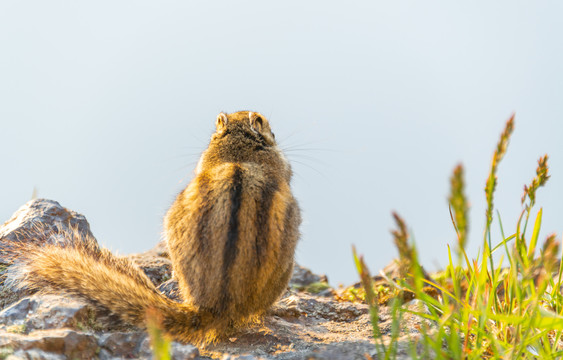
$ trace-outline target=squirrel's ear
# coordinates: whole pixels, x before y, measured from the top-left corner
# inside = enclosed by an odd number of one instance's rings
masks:
[[[263,126],[264,121],[260,114],[252,112],[249,112],[249,119],[251,128],[256,131],[260,133],[262,132]]]
[[[226,127],[228,123],[228,118],[226,114],[222,112],[217,116],[216,123],[216,128],[217,132],[223,132]]]

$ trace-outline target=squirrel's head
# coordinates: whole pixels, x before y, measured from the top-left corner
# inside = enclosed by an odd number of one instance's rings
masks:
[[[212,136],[208,149],[204,151],[196,169],[196,174],[208,166],[212,167],[227,162],[266,164],[271,168],[281,172],[288,180],[291,176],[291,166],[277,145],[275,138],[268,121],[264,116],[257,112],[247,111],[240,111],[231,114],[221,113],[217,116],[215,123],[216,130]]]
[[[268,120],[264,116],[257,112],[247,111],[242,111],[230,114],[226,114],[222,112],[217,116],[216,123],[216,131],[211,140],[231,135],[241,135],[265,146],[273,146],[276,144],[275,140],[275,136],[271,130]]]

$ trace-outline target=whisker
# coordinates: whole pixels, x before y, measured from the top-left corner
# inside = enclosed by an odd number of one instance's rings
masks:
[[[163,163],[164,162],[168,162],[177,161],[178,159],[182,160],[186,160],[198,159],[202,155],[199,153],[187,154],[183,154],[179,153],[181,154],[175,154],[166,156],[162,158]],[[194,161],[190,161],[191,164]],[[194,162],[197,163],[197,162],[198,161]]]
[[[290,152],[301,151],[318,151],[335,152],[339,152],[338,150],[326,148],[300,148],[295,147],[291,148],[286,148],[282,149],[284,153]]]
[[[278,142],[278,143],[282,143],[282,142],[286,141],[295,135],[301,130],[299,129],[297,129],[293,131],[288,135],[287,135],[284,137],[279,139]]]
[[[306,160],[314,161],[315,163],[326,166],[328,166],[330,165],[326,162],[319,159],[315,157],[303,154],[292,154],[287,157],[291,160],[297,157],[298,158]]]
[[[203,149],[206,149],[202,146],[181,146],[180,149],[185,150],[198,150],[203,151]]]
[[[312,128],[314,128],[318,127],[318,123],[306,120],[307,119],[300,119],[301,121],[298,127],[287,135],[279,138],[281,139],[277,142],[279,143],[284,142],[289,139],[291,138],[298,133],[303,132]]]
[[[184,171],[184,175],[178,180],[177,184],[181,184],[184,185],[189,182],[190,178],[194,177],[194,169],[196,165],[196,163],[190,163],[175,169],[176,172]]]
[[[303,176],[298,172],[296,172],[294,171],[293,175],[301,180],[302,180],[308,184],[309,184],[308,179],[304,176]]]
[[[323,143],[326,141],[313,141],[297,143],[289,144],[284,143],[286,142],[279,141],[278,143],[281,149],[290,149],[298,147],[310,147],[314,149],[324,149],[319,147],[313,146],[311,145],[317,145],[321,143]]]
[[[326,180],[329,180],[327,176],[315,168],[311,166],[310,165],[300,161],[296,160],[292,160],[292,163],[296,163],[306,167],[314,171],[321,176]]]

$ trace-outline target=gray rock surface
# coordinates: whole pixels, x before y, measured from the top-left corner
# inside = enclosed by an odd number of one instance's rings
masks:
[[[8,348],[16,350],[36,350],[55,355],[62,355],[68,358],[77,359],[92,359],[96,356],[97,348],[97,343],[95,335],[67,329],[51,329],[49,330],[39,330],[31,332],[28,334],[21,334],[5,332],[0,334],[0,348]]]
[[[14,245],[21,241],[40,243],[46,242],[53,243],[57,243],[64,242],[68,237],[64,235],[73,232],[79,234],[81,238],[89,237],[94,238],[93,234],[91,233],[89,224],[84,216],[61,206],[58,202],[52,200],[42,199],[34,199],[21,206],[13,215],[13,216],[0,227],[0,263],[10,263],[12,259],[5,256]]]
[[[292,285],[301,287],[305,287],[314,283],[324,282],[328,282],[326,275],[318,275],[313,273],[308,269],[297,264],[295,264],[291,281]]]
[[[375,349],[367,305],[337,300],[325,277],[314,274],[308,269],[296,265],[290,288],[260,323],[239,331],[227,339],[199,348],[189,344],[171,342],[171,353],[173,359],[223,359],[227,360],[278,359],[374,359]],[[0,289],[0,359],[152,359],[150,341],[145,331],[124,324],[114,315],[104,314],[81,301],[67,296],[11,293],[5,287]],[[63,241],[64,235],[70,231],[78,232],[85,237],[93,237],[85,217],[48,200],[34,200],[21,207],[13,217],[0,228],[0,250],[6,249],[20,241]],[[128,256],[145,272],[164,294],[172,298],[177,295],[177,285],[172,277],[170,264],[165,247],[160,243],[156,248],[148,252]],[[408,344],[414,334],[405,328],[399,341],[399,358],[407,358]],[[382,307],[380,313],[380,326],[385,336],[390,336],[391,322],[388,308]],[[421,321],[413,315],[409,321],[416,325]]]
[[[53,329],[66,327],[69,328],[77,328],[89,326],[96,314],[95,310],[83,302],[77,299],[56,295],[34,295],[22,299],[8,307],[0,311],[0,325],[11,326],[20,326],[24,329],[26,333],[33,330]]]
[[[89,224],[84,216],[71,210],[64,208],[56,201],[45,199],[34,199],[21,206],[0,228],[0,238],[4,241],[16,241],[20,240],[29,241],[34,241],[33,236],[43,237],[45,234],[58,233],[63,233],[69,230],[77,230],[85,236],[93,236],[90,230]]]
[[[30,349],[28,350],[18,350],[14,353],[12,353],[6,357],[6,360],[65,360],[68,358],[61,354],[56,354],[35,349]]]

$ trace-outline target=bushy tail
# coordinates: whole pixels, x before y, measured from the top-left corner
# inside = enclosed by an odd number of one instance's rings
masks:
[[[163,331],[179,341],[202,343],[213,341],[223,328],[220,320],[205,312],[199,311],[190,305],[175,302],[159,293],[146,275],[128,259],[116,257],[108,249],[100,249],[95,242],[81,239],[66,244],[28,245],[19,245],[15,262],[8,270],[7,281],[13,287],[53,293],[62,292],[77,296],[97,306],[102,306],[132,325],[144,328],[147,309],[154,309],[161,314]]]

